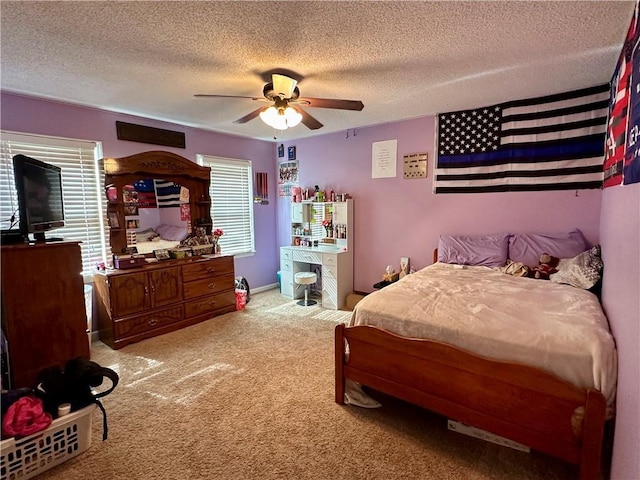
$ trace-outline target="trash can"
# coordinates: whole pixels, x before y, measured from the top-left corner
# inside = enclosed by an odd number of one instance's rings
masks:
[[[92,291],[93,289],[91,285],[85,284],[84,289],[85,305],[87,321],[87,332],[88,338],[89,348],[91,351],[91,343],[92,321]]]
[[[280,292],[281,293],[282,293],[281,282],[281,271],[277,271],[277,280],[278,288]]]

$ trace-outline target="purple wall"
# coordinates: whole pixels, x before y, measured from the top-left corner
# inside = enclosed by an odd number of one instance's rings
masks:
[[[602,192],[598,190],[585,190],[575,191],[436,195],[432,193],[435,117],[431,116],[352,131],[315,137],[285,143],[285,147],[295,145],[299,168],[300,186],[312,188],[317,184],[323,189],[349,193],[354,197],[355,236],[354,261],[355,291],[371,292],[372,285],[380,280],[387,264],[392,264],[398,271],[400,257],[409,256],[412,267],[418,269],[430,264],[441,233],[483,234],[505,232],[551,232],[564,231],[576,227],[582,230],[590,242],[597,243],[599,238],[600,206]],[[372,142],[397,139],[397,173],[395,178],[372,179]],[[403,179],[403,155],[428,152],[428,175],[426,179]],[[290,245],[288,222],[290,197],[278,197],[278,240],[280,245]]]
[[[605,267],[603,278],[603,306],[616,341],[618,352],[618,370],[617,411],[611,479],[640,479],[640,374],[640,189],[640,183],[618,187],[611,187],[604,190],[602,202],[602,212],[600,233],[602,245],[602,254]]]
[[[122,114],[1,92],[0,101],[0,126],[3,130],[89,140],[102,142],[103,157],[120,157],[151,150],[163,150],[173,152],[195,162],[196,154],[203,154],[251,160],[254,172],[268,172],[269,198],[276,198],[275,145],[269,142],[225,135],[194,128]],[[276,251],[275,225],[276,221],[276,207],[273,201],[268,205],[254,205],[256,255],[235,259],[236,274],[246,277],[251,287],[275,284],[279,260]],[[186,148],[182,149],[117,140],[115,124],[116,120],[185,132]]]
[[[640,309],[640,185],[581,191],[447,195],[432,195],[434,145],[434,116],[417,119],[284,143],[296,146],[301,186],[312,187],[317,184],[324,188],[351,194],[355,200],[355,289],[368,292],[379,279],[387,264],[398,266],[400,256],[410,256],[413,268],[429,265],[440,233],[546,232],[561,231],[579,227],[591,242],[602,244],[605,267],[603,303],[617,341],[619,356],[619,383],[612,480],[635,479],[640,468],[639,414],[640,390],[638,374],[640,343],[639,325]],[[236,274],[245,276],[253,288],[274,283],[279,261],[277,247],[289,244],[290,197],[277,197],[275,144],[231,136],[163,122],[3,93],[1,99],[1,129],[101,141],[105,157],[120,157],[148,150],[168,150],[194,160],[197,153],[253,160],[254,171],[268,172],[270,204],[254,206],[257,252],[255,256],[236,259]],[[185,132],[187,148],[183,150],[116,140],[115,119]],[[396,178],[371,179],[371,142],[398,140],[398,162]],[[404,180],[402,176],[402,155],[428,152],[428,179]]]

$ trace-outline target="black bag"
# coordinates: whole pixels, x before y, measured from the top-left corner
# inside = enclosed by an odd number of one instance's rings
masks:
[[[118,374],[113,370],[81,357],[68,360],[63,371],[58,367],[50,367],[43,370],[38,374],[38,382],[34,393],[42,399],[45,411],[51,414],[54,419],[58,416],[58,406],[64,403],[70,403],[72,412],[94,403],[100,408],[103,414],[103,440],[107,439],[108,429],[105,409],[98,399],[105,396],[113,391],[117,385],[119,380]],[[111,381],[111,385],[100,391],[94,390],[102,385],[104,376]]]

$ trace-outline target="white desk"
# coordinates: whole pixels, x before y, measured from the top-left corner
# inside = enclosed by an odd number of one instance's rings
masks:
[[[353,292],[353,255],[351,251],[333,245],[329,246],[307,247],[294,246],[280,247],[281,291],[283,295],[295,299],[302,298],[304,294],[303,288],[298,288],[294,281],[295,274],[299,272],[310,271],[312,265],[321,265],[322,307],[330,309],[339,309],[345,306],[347,296]]]

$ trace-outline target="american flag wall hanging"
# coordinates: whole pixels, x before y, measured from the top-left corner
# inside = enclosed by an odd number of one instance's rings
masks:
[[[602,188],[604,148],[610,86],[603,85],[565,93],[505,103],[493,106],[438,115],[436,159],[434,182],[434,193],[464,193],[590,189]]]
[[[181,203],[181,185],[177,184],[172,181],[168,181],[161,179],[155,179],[156,197],[158,208],[165,208],[178,207]]]

